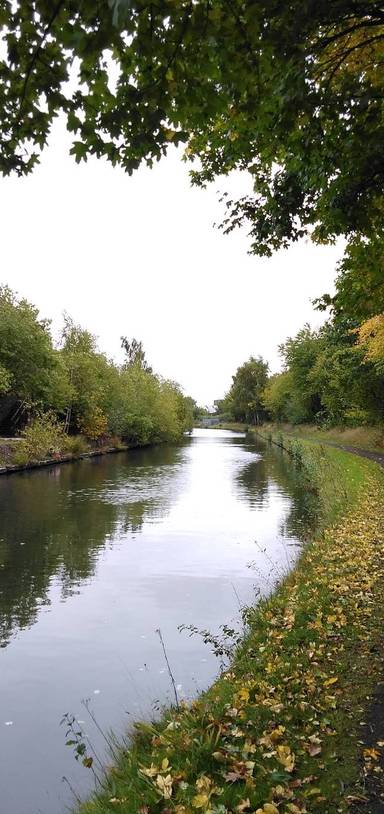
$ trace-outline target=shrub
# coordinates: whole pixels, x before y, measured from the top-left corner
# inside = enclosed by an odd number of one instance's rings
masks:
[[[75,455],[79,455],[87,451],[89,447],[86,440],[83,436],[67,436],[65,443],[65,451],[71,454]]]
[[[31,461],[38,461],[48,457],[54,457],[61,454],[66,445],[66,437],[63,424],[58,421],[54,413],[51,412],[39,413],[21,433],[21,440],[15,453],[14,459],[16,464],[24,464]]]
[[[372,422],[372,417],[368,411],[361,408],[351,408],[345,412],[345,422],[348,427],[357,427],[361,426],[368,425]]]
[[[86,437],[94,441],[98,441],[107,434],[108,424],[107,419],[104,413],[100,407],[96,406],[90,408],[86,414],[81,420],[79,424],[80,429]]]

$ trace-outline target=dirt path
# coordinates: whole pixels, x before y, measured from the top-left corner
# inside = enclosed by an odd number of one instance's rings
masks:
[[[340,449],[357,455],[377,462],[379,465],[384,466],[384,453],[379,453],[367,450],[361,449],[357,447],[345,445],[338,444],[333,442],[325,441],[319,441],[316,443],[322,443],[328,445],[333,446]]]

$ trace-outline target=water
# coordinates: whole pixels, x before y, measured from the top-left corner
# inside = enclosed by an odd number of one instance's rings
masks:
[[[243,436],[216,430],[198,430],[182,445],[131,451],[0,479],[0,810],[6,814],[63,814],[74,801],[68,784],[61,779],[66,776],[77,793],[85,796],[93,786],[91,773],[75,762],[71,749],[65,746],[65,730],[58,725],[64,712],[74,713],[99,754],[104,756],[103,743],[81,700],[88,699],[101,727],[121,733],[135,720],[152,716],[160,704],[172,700],[172,690],[156,628],[161,628],[180,697],[188,698],[209,685],[217,673],[218,663],[201,638],[177,631],[180,624],[191,624],[217,632],[220,625],[238,618],[238,604],[252,602],[256,591],[266,594],[274,580],[290,567],[312,513],[290,461],[263,444],[248,445]]]

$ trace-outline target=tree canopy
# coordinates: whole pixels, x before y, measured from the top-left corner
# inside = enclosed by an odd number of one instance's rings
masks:
[[[150,165],[166,153],[169,145],[184,143],[186,157],[196,161],[191,180],[201,185],[236,168],[250,172],[252,194],[236,201],[228,200],[223,227],[227,231],[245,222],[250,225],[253,252],[267,254],[310,232],[317,241],[330,241],[338,235],[375,235],[382,220],[384,171],[382,145],[384,141],[383,91],[384,9],[376,0],[224,0],[108,0],[14,0],[1,3],[0,24],[4,46],[0,66],[0,171],[22,175],[31,171],[47,141],[54,117],[62,113],[73,136],[72,152],[78,162],[91,155],[102,156],[132,173],[143,161]]]

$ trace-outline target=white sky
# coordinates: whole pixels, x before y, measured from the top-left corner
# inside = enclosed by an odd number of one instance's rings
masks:
[[[68,154],[67,136],[57,124],[51,146],[43,155],[41,166],[30,177],[1,179],[0,214],[2,226],[2,264],[0,280],[37,305],[42,316],[52,318],[54,333],[60,330],[64,310],[83,326],[98,335],[100,348],[120,362],[120,335],[142,339],[148,359],[156,371],[179,382],[200,404],[211,404],[229,388],[232,374],[251,354],[265,357],[274,372],[280,367],[277,345],[300,329],[307,320],[316,328],[324,318],[311,307],[311,299],[333,290],[336,262],[341,254],[341,247],[316,247],[305,241],[266,260],[247,255],[249,241],[245,230],[226,236],[212,227],[222,211],[216,191],[241,191],[242,179],[219,182],[207,191],[191,188],[187,168],[175,151],[152,170],[143,167],[132,177],[100,160],[77,165]]]

